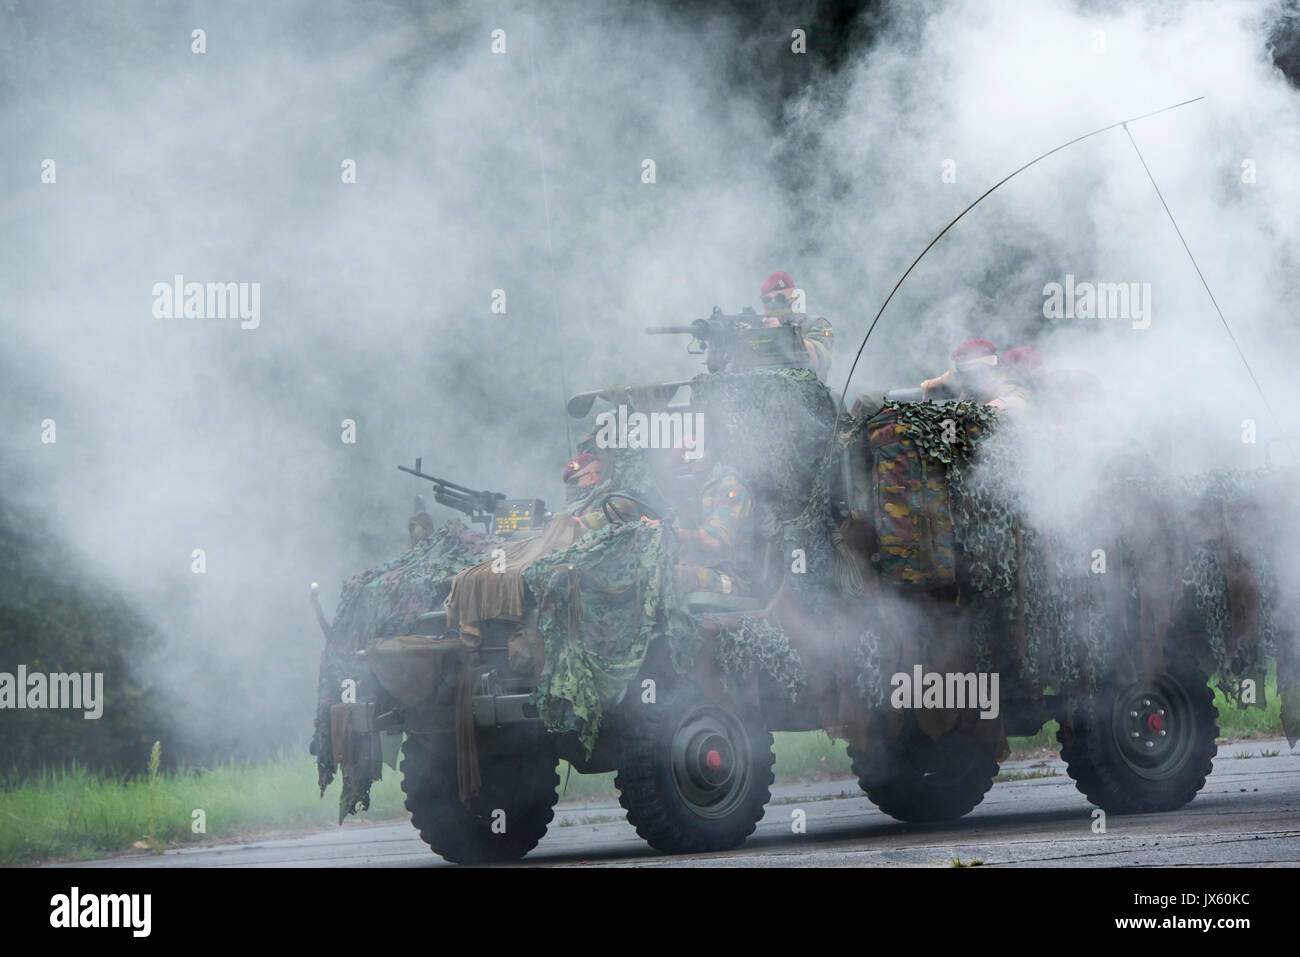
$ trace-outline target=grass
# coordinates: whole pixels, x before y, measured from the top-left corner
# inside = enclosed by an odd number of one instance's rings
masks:
[[[1059,726],[1057,720],[1049,720],[1035,735],[1024,737],[1012,737],[1007,739],[1012,753],[1009,760],[1017,760],[1037,755],[1044,751],[1056,752],[1060,749],[1056,737]]]
[[[824,801],[844,799],[851,797],[860,797],[861,793],[855,787],[855,792],[851,794],[843,789],[837,794],[826,793],[822,794],[788,796],[770,799],[767,806],[796,805]]]
[[[1047,768],[1038,770],[1002,772],[996,775],[993,779],[994,783],[1035,779],[1060,776],[1060,772],[1054,768]]]
[[[339,783],[335,782],[322,800],[315,785],[316,771],[314,758],[282,755],[259,765],[232,763],[209,770],[156,773],[131,780],[99,775],[77,766],[47,771],[14,787],[0,790],[0,866],[44,859],[87,859],[140,845],[154,849],[214,839],[230,839],[271,829],[297,830],[337,824]],[[384,779],[373,786],[370,812],[361,816],[376,820],[404,815],[398,775],[386,767]],[[201,811],[206,833],[194,833],[196,811]]]
[[[592,815],[582,817],[576,820],[570,819],[564,819],[557,822],[554,826],[561,827],[567,827],[585,825],[593,825],[618,821],[619,817],[607,815]]]
[[[1281,720],[1281,699],[1278,693],[1276,663],[1271,663],[1265,679],[1264,698],[1268,705],[1262,708],[1254,705],[1243,708],[1227,700],[1222,690],[1217,687],[1218,679],[1212,679],[1211,685],[1214,689],[1214,700],[1219,716],[1218,721],[1221,738],[1275,737],[1282,735]]]
[[[1258,754],[1254,754],[1247,752],[1239,752],[1230,756],[1234,759],[1271,758],[1280,756],[1280,750],[1261,750]]]

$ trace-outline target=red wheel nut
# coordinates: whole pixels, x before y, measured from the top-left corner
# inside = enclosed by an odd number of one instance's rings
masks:
[[[720,753],[715,749],[711,749],[706,753],[705,760],[705,764],[709,770],[716,770],[722,765],[722,759]]]

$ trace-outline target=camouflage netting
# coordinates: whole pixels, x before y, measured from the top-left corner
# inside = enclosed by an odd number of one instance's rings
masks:
[[[944,463],[956,543],[960,547],[972,587],[997,601],[988,611],[1001,614],[1016,636],[1021,678],[1029,685],[1080,688],[1098,688],[1113,657],[1105,617],[1101,579],[1091,573],[1087,558],[1092,551],[1082,529],[1049,532],[1023,522],[1017,453],[1022,436],[1014,418],[1003,416],[984,405],[965,401],[952,406],[935,406],[921,434],[927,453],[942,445],[942,431],[933,419],[957,418],[959,439]],[[977,622],[976,636],[993,633],[992,621]]]
[[[853,685],[872,710],[883,707],[887,699],[887,689],[888,683],[882,667],[881,637],[869,628],[865,628],[858,637],[854,650],[854,662],[857,674]]]
[[[590,756],[599,735],[604,709],[618,701],[641,667],[652,639],[661,634],[667,641],[672,665],[679,673],[687,669],[693,657],[697,636],[689,615],[678,609],[675,538],[661,528],[638,523],[606,526],[566,548],[535,561],[524,573],[524,579],[538,606],[538,629],[544,639],[546,663],[536,691],[537,707],[546,727],[556,733],[574,732]]]
[[[714,453],[720,462],[735,468],[758,505],[770,514],[776,527],[760,530],[782,540],[786,556],[801,548],[806,556],[806,573],[791,576],[791,582],[805,600],[816,607],[824,600],[831,577],[832,525],[830,494],[832,471],[838,449],[831,440],[836,423],[835,399],[810,369],[762,368],[734,373],[703,374],[692,380],[692,409],[704,414],[704,447]]]
[[[661,499],[653,475],[650,456],[642,450],[634,449],[613,449],[608,451],[612,460],[613,472],[613,488],[630,494],[654,504]]]
[[[797,703],[799,690],[807,685],[807,678],[800,657],[781,628],[758,616],[743,616],[737,622],[722,629],[719,635],[717,658],[724,672],[740,682],[758,673],[766,675],[791,703]]]
[[[1276,578],[1262,543],[1268,538],[1248,514],[1268,473],[1216,471],[1193,476],[1123,481],[1100,491],[1090,510],[1050,531],[1023,522],[1016,448],[1021,436],[1015,420],[971,401],[948,404],[888,402],[874,420],[894,416],[922,456],[943,467],[944,496],[929,503],[947,511],[936,522],[949,522],[970,586],[994,602],[989,611],[1009,627],[1022,677],[1029,684],[1081,689],[1098,687],[1114,665],[1115,630],[1128,605],[1142,607],[1174,628],[1174,650],[1204,658],[1230,692],[1245,677],[1254,678],[1260,689],[1266,660],[1277,655]],[[1204,636],[1178,632],[1173,613],[1183,585],[1188,585]],[[998,621],[987,615],[973,619],[972,639],[986,648]],[[1106,574],[1093,574],[1094,549],[1104,548],[1110,563]],[[1140,620],[1134,636],[1149,642],[1152,625]],[[858,422],[854,433],[868,433],[868,422]],[[1234,640],[1234,627],[1248,638]]]
[[[1214,662],[1220,685],[1229,700],[1240,697],[1242,679],[1254,679],[1263,704],[1264,677],[1269,659],[1277,659],[1284,635],[1277,621],[1278,582],[1268,544],[1277,536],[1268,534],[1272,513],[1264,515],[1259,505],[1270,500],[1269,491],[1278,481],[1277,474],[1268,470],[1238,471],[1214,470],[1158,483],[1132,479],[1120,484],[1144,504],[1158,494],[1167,513],[1190,517],[1190,521],[1178,524],[1167,545],[1180,572],[1180,581],[1189,591],[1210,660]]]
[[[339,702],[342,680],[356,677],[355,652],[365,648],[377,637],[407,633],[415,626],[419,614],[440,608],[450,578],[460,571],[485,559],[498,541],[470,530],[463,522],[453,519],[395,560],[362,573],[344,583],[328,640],[321,656],[316,717],[311,752],[317,756],[318,779],[322,794],[334,778],[335,770],[330,724],[330,707]],[[354,780],[345,767],[340,804],[341,816],[369,806],[369,781]]]

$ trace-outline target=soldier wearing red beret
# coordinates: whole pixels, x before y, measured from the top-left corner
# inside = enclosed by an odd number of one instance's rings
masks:
[[[829,368],[833,346],[833,331],[830,322],[822,317],[809,317],[796,314],[794,310],[796,302],[802,304],[802,291],[797,289],[791,276],[785,272],[775,272],[768,277],[761,286],[760,295],[764,309],[763,324],[770,327],[786,324],[795,326],[800,329],[809,358],[809,365],[824,382]]]
[[[951,353],[952,366],[940,376],[921,382],[922,395],[923,399],[950,398],[972,399],[986,403],[998,398],[1003,386],[998,370],[997,350],[993,343],[984,339],[971,339],[957,346]]]
[[[998,358],[998,365],[1005,385],[999,397],[988,403],[992,406],[1002,408],[1022,408],[1027,406],[1040,386],[1040,374],[1043,364],[1043,357],[1039,351],[1031,347],[1017,347],[1001,353]]]

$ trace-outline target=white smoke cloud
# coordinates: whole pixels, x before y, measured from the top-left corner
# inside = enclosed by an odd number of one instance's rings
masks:
[[[245,705],[277,727],[308,727],[317,647],[305,584],[321,580],[328,606],[340,579],[401,549],[413,482],[392,467],[423,454],[427,470],[467,484],[560,501],[558,473],[568,456],[563,394],[616,382],[679,378],[699,370],[677,341],[647,339],[640,329],[752,303],[767,272],[787,268],[809,292],[809,311],[833,319],[838,343],[831,381],[838,391],[869,320],[898,276],[941,226],[985,188],[1034,155],[1095,127],[1201,94],[1207,100],[1133,125],[1137,140],[1275,408],[1290,408],[1297,332],[1283,305],[1295,289],[1300,100],[1266,58],[1267,7],[1235,2],[1086,7],[1057,1],[1038,4],[896,4],[884,28],[833,77],[791,101],[776,133],[757,101],[718,70],[718,51],[755,43],[743,25],[636,9],[619,18],[592,15],[582,4],[541,17],[522,6],[376,7],[319,17],[305,4],[125,14],[33,8],[10,14],[1,156],[14,174],[0,208],[9,241],[0,273],[7,327],[0,398],[12,431],[6,468],[90,560],[139,597],[176,646],[218,649],[258,690],[194,687],[195,698]],[[1095,371],[1107,386],[1098,414],[1173,430],[1185,464],[1258,465],[1259,448],[1233,443],[1243,417],[1261,422],[1261,442],[1275,433],[1121,130],[1114,130],[1047,159],[990,196],[926,257],[885,314],[849,390],[912,384],[941,370],[954,343],[975,335],[1043,348],[1052,365]],[[1071,272],[1083,279],[1151,282],[1155,309],[1149,330],[1118,324],[1050,326],[1042,317],[1042,286]],[[227,320],[156,320],[149,289],[180,272],[193,281],[259,281],[263,322],[250,332]],[[38,422],[58,421],[58,445],[40,446]],[[191,549],[207,550],[207,576],[190,574]],[[57,185],[38,182],[43,158],[58,161]],[[340,442],[342,419],[357,421],[357,445]],[[490,313],[491,290],[506,290],[507,314]],[[207,30],[207,53],[190,52],[193,27]],[[507,53],[491,53],[491,29],[506,30]],[[340,182],[343,160],[357,161],[356,185]],[[772,56],[787,56],[788,32],[774,34]],[[656,183],[642,183],[643,160],[656,161]],[[956,183],[941,181],[944,160],[956,161]],[[1243,161],[1254,161],[1256,182],[1241,182]]]

